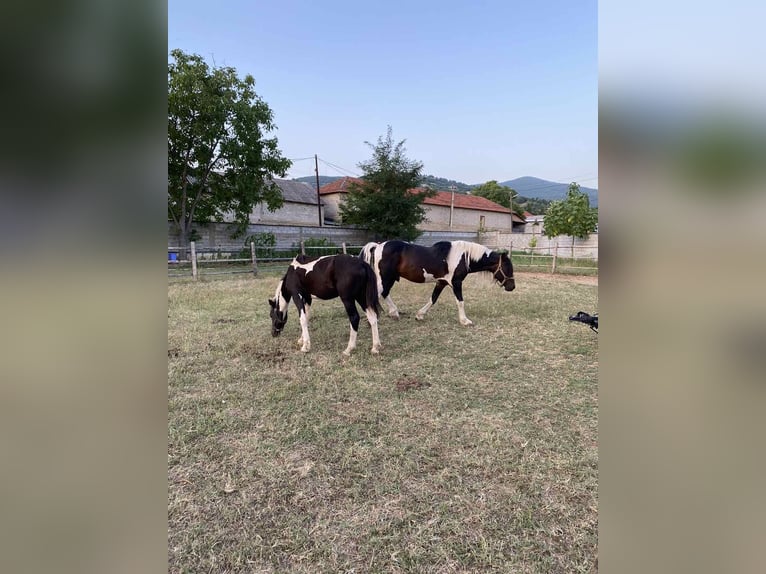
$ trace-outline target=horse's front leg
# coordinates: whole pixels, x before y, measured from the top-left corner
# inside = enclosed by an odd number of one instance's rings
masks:
[[[348,357],[356,346],[360,316],[353,299],[349,300],[344,300],[343,303],[347,313],[350,323],[350,335],[347,347],[342,354]]]
[[[464,308],[464,304],[462,292],[462,280],[458,280],[453,282],[453,290],[457,303],[459,318],[460,323],[465,326],[473,325],[473,322],[466,316]]]
[[[303,297],[303,303],[306,317],[307,325],[310,317],[310,312],[312,301],[312,297],[308,294]],[[298,340],[298,345],[303,345],[303,332]]]
[[[298,344],[301,344],[301,351],[305,353],[310,350],[311,345],[308,327],[308,316],[303,297],[300,294],[296,294],[292,297],[299,314],[299,318],[302,334]]]
[[[439,280],[433,290],[431,297],[427,303],[416,313],[416,320],[423,320],[425,315],[430,308],[435,304],[439,297],[443,289],[447,286],[446,282]]]

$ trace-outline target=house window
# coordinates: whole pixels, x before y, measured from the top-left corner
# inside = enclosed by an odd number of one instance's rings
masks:
[[[481,214],[479,224],[479,229],[483,231],[485,228],[485,216]]]

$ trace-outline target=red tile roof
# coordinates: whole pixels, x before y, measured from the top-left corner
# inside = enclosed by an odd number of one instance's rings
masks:
[[[454,198],[454,207],[458,208],[509,213],[510,210],[498,204],[480,196],[469,195],[461,193],[455,193]],[[351,177],[345,177],[331,182],[325,185],[320,188],[320,195],[324,195],[334,193],[347,193],[349,185],[353,183],[362,184],[363,180]],[[444,206],[450,207],[452,199],[452,192],[440,191],[433,197],[425,198],[424,203],[428,205]],[[426,190],[423,188],[415,188],[410,190],[411,193],[420,193]]]
[[[510,210],[502,206],[483,197],[459,193],[455,193],[454,198],[454,207],[457,208],[499,212],[504,213],[510,213]],[[452,201],[452,192],[438,191],[436,195],[425,199],[424,203],[430,205],[444,206],[449,207]],[[422,188],[415,188],[409,192],[416,193],[426,191]]]
[[[319,193],[322,195],[334,193],[347,193],[349,184],[354,183],[361,185],[364,181],[362,179],[351,177],[343,177],[320,187]]]

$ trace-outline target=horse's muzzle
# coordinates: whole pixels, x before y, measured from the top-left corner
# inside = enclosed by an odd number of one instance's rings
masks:
[[[280,330],[274,329],[272,329],[272,336],[274,337],[278,337],[281,333],[281,328]]]
[[[510,292],[514,290],[515,288],[515,280],[513,279],[507,279],[503,286],[505,290]]]

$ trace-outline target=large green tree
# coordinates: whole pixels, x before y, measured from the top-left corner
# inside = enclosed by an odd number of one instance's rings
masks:
[[[225,215],[232,214],[243,230],[247,224],[249,215],[256,203],[265,202],[270,211],[279,208],[283,201],[281,192],[271,177],[283,177],[292,163],[279,152],[276,138],[266,135],[275,128],[271,109],[254,91],[255,82],[251,74],[240,79],[232,67],[209,67],[200,56],[172,50],[173,61],[168,64],[168,218],[178,226],[180,245],[186,246],[194,221],[222,220]]]
[[[545,214],[543,233],[550,238],[561,235],[566,235],[583,239],[596,230],[598,222],[598,210],[590,207],[588,195],[580,190],[580,186],[573,181],[568,188],[566,199],[551,202]],[[574,257],[574,241],[571,252]]]
[[[416,227],[425,219],[425,211],[421,204],[426,198],[435,195],[436,191],[426,190],[422,193],[413,193],[409,192],[421,182],[423,163],[406,158],[404,145],[405,140],[395,143],[392,137],[392,130],[389,125],[386,137],[381,136],[375,145],[365,142],[373,151],[371,159],[357,165],[363,172],[362,183],[350,185],[348,194],[340,209],[340,215],[343,222],[369,229],[378,240],[395,238],[412,241],[421,233]]]
[[[502,186],[495,180],[491,180],[479,185],[478,185],[471,190],[471,194],[486,198],[498,204],[510,209],[514,212],[523,217],[523,209],[515,200],[517,196],[517,192],[508,186]]]

